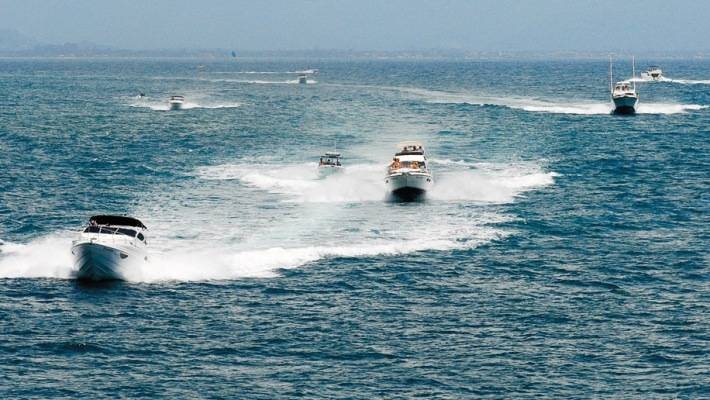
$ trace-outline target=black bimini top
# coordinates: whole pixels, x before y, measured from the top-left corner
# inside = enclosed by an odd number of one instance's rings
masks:
[[[130,217],[125,216],[103,215],[97,215],[90,218],[90,222],[96,223],[98,225],[112,225],[129,226],[142,228],[147,229],[147,228],[140,220]]]

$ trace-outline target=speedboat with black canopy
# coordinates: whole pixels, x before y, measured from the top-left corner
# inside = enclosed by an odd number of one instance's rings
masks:
[[[146,233],[147,227],[138,219],[126,216],[106,215],[97,215],[91,217],[87,226],[79,233],[79,237],[73,241],[71,251],[73,258],[75,274],[77,279],[97,281],[104,280],[120,280],[125,279],[126,273],[132,269],[140,268],[148,261]]]

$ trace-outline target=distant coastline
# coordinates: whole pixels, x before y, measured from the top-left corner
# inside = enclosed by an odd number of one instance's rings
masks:
[[[680,51],[663,51],[659,50],[650,52],[638,51],[631,52],[625,49],[611,49],[604,51],[483,51],[456,49],[367,50],[337,49],[250,50],[213,48],[195,49],[188,48],[162,49],[120,49],[90,42],[74,42],[59,44],[42,43],[15,30],[0,30],[0,57],[5,58],[172,58],[199,59],[341,59],[428,60],[458,59],[463,60],[504,60],[605,59],[610,55],[617,57],[629,57],[633,54],[639,57],[657,59],[710,59],[710,50]]]
[[[10,50],[0,48],[0,58],[63,58],[67,59],[88,58],[164,58],[225,60],[230,59],[326,59],[341,60],[354,59],[371,60],[375,59],[386,60],[515,60],[592,60],[607,59],[610,54],[616,57],[629,57],[633,54],[638,57],[657,60],[680,59],[710,59],[710,51],[662,52],[638,52],[614,51],[602,52],[542,51],[537,52],[525,51],[501,51],[497,52],[481,51],[433,50],[385,51],[316,50],[267,50],[259,51],[253,50],[245,51],[222,49],[162,49],[140,50],[118,49],[88,46],[70,43],[62,45],[42,45],[26,49]],[[236,58],[231,56],[232,50],[237,54]]]

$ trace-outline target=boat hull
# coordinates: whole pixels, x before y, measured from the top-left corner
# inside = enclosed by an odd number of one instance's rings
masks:
[[[183,107],[183,103],[181,102],[169,102],[169,109],[172,110],[181,110]]]
[[[125,273],[129,268],[137,266],[145,262],[147,258],[144,253],[133,248],[123,248],[115,247],[93,242],[82,242],[72,246],[72,252],[77,279],[97,281],[106,280],[121,280],[125,279]]]
[[[387,186],[390,193],[397,198],[406,201],[411,201],[419,199],[423,197],[433,184],[433,180],[431,175],[423,173],[409,173],[405,172],[388,175],[385,179],[385,183]]]
[[[617,97],[613,98],[614,106],[614,114],[625,114],[623,115],[635,114],[638,101],[637,97],[626,96],[622,97]]]
[[[318,169],[318,173],[320,177],[325,177],[343,172],[344,168],[341,166],[319,166]]]

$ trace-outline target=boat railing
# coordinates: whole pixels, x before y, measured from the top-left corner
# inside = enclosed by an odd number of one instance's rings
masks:
[[[99,239],[99,235],[111,235],[111,243],[115,244],[118,238],[124,239],[129,238],[145,243],[145,237],[139,231],[131,229],[116,227],[89,225],[82,233],[94,234],[92,239]],[[133,240],[129,243],[134,244]],[[134,232],[131,234],[127,233],[129,232]]]

